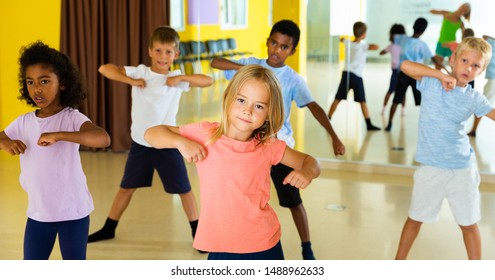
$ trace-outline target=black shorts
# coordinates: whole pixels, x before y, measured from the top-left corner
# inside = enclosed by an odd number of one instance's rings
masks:
[[[340,100],[347,100],[347,95],[350,89],[352,89],[354,93],[354,102],[366,102],[364,87],[363,80],[362,78],[352,73],[353,72],[343,71],[341,80],[335,99]]]
[[[183,157],[177,149],[159,149],[143,146],[132,141],[131,147],[126,164],[124,174],[121,183],[121,188],[133,188],[148,187],[152,185],[154,169],[156,169],[160,177],[166,192],[174,194],[182,194],[191,191],[191,187],[188,177],[186,168]]]
[[[397,69],[392,69],[392,72],[389,86],[388,93],[390,93],[390,94],[395,92],[397,85],[398,76],[399,70]]]
[[[285,178],[293,169],[289,167],[282,164],[278,164],[271,167],[271,177],[275,186],[279,200],[279,204],[283,207],[292,208],[300,205],[302,202],[299,189],[290,185],[284,185],[283,182]]]
[[[413,93],[415,101],[416,106],[419,106],[421,102],[421,93],[418,89],[417,91],[416,85],[417,81],[402,72],[399,72],[397,86],[395,94],[393,101],[394,104],[399,104],[403,102],[408,87],[411,86]]]

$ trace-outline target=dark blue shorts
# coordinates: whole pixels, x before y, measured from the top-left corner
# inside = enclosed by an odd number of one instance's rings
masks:
[[[354,101],[359,102],[366,102],[364,87],[363,80],[362,78],[352,73],[353,72],[343,71],[341,80],[335,99],[340,100],[347,100],[347,95],[350,89],[352,89],[354,93]]]
[[[388,91],[388,93],[392,93],[395,92],[397,86],[398,76],[399,70],[397,69],[392,69],[392,75],[391,73],[390,83]]]
[[[156,169],[160,177],[166,192],[174,194],[182,194],[191,191],[191,187],[188,177],[186,168],[183,157],[177,149],[159,149],[143,146],[133,141],[131,147],[126,164],[123,179],[122,177],[121,188],[133,188],[148,187],[152,185],[154,169]]]
[[[280,240],[275,246],[270,249],[264,251],[252,253],[245,253],[243,254],[235,253],[213,252],[208,254],[208,260],[284,260],[284,256],[282,246]]]
[[[278,197],[280,206],[284,207],[291,208],[298,206],[302,203],[302,201],[299,188],[294,187],[290,185],[284,185],[283,183],[284,179],[293,169],[285,165],[281,164],[277,164],[271,168],[271,177],[277,192]]]

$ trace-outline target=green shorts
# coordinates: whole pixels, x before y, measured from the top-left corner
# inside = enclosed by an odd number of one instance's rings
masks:
[[[443,47],[441,42],[438,42],[436,46],[436,50],[435,51],[438,56],[446,57],[450,57],[452,54],[452,52],[450,48]]]

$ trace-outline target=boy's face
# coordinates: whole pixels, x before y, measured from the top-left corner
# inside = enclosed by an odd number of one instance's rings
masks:
[[[273,67],[281,67],[285,65],[285,60],[291,55],[295,53],[295,49],[293,47],[293,38],[289,36],[283,34],[279,32],[275,32],[268,38],[266,44],[268,49],[268,53],[267,64]]]
[[[167,74],[169,70],[172,66],[175,59],[179,56],[179,52],[176,48],[175,43],[162,43],[156,40],[153,44],[152,48],[149,49],[149,55],[151,59],[151,71],[162,74]]]
[[[456,55],[452,55],[450,61],[451,66],[453,70],[451,75],[457,80],[457,86],[463,87],[483,72],[484,68],[484,61],[483,56],[480,52],[468,49],[460,53],[456,58]]]

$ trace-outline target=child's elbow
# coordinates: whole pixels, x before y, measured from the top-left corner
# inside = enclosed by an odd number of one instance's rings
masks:
[[[153,140],[151,128],[148,128],[145,132],[144,137],[145,141],[149,143],[149,144],[153,146]]]

